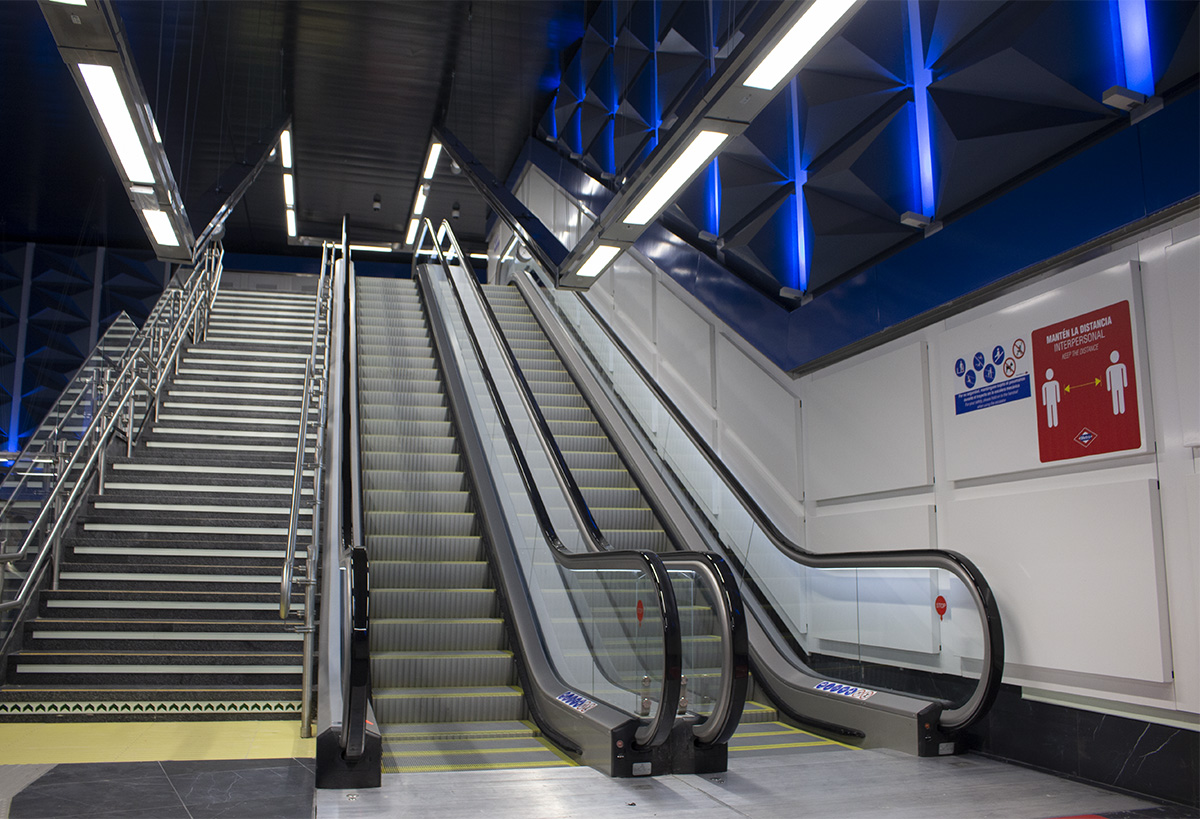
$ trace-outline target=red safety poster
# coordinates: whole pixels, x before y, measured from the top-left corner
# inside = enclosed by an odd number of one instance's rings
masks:
[[[1035,383],[1034,396],[1037,406],[1039,455],[1042,463],[1138,448],[1141,444],[1130,305],[1127,300],[1034,330],[1031,339]]]

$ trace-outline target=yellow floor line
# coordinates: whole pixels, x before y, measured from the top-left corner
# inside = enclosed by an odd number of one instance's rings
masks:
[[[544,746],[538,745],[527,747],[472,748],[454,750],[438,749],[417,750],[413,749],[402,749],[397,745],[392,745],[387,753],[397,757],[432,757],[443,756],[448,757],[452,756],[498,754],[512,753],[516,754],[539,753],[547,750]]]
[[[758,745],[751,745],[736,747],[730,746],[729,752],[754,751],[776,749],[796,748],[813,747],[840,744],[838,743],[822,740],[821,741],[788,743],[782,743]]]
[[[500,763],[452,765],[404,766],[395,767],[384,765],[383,773],[394,773],[448,771],[485,770],[494,770],[543,767],[564,767],[575,763],[556,760],[549,762]]]
[[[796,735],[798,734],[811,737],[815,739],[825,739],[814,734],[794,729],[787,729],[783,730],[761,731],[744,731],[740,730],[735,733],[734,738],[771,736]]]
[[[304,739],[299,736],[300,722],[280,720],[248,721],[224,721],[138,722],[0,723],[0,764],[58,764],[62,763],[305,758],[315,758],[315,739]]]

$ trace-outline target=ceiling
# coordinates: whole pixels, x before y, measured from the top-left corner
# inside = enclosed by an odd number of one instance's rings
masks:
[[[163,2],[116,0],[115,4],[195,232],[199,233],[247,170],[267,150],[288,116],[293,122],[299,234],[321,238],[339,237],[344,214],[355,242],[397,242],[405,231],[434,123],[441,118],[495,174],[506,174],[551,98],[562,40],[582,25],[582,2],[535,2]],[[0,2],[0,108],[7,122],[21,121],[24,127],[0,129],[4,199],[0,207],[0,241],[37,241],[72,246],[145,247],[148,242],[36,2]],[[250,253],[312,253],[308,249],[287,247],[280,165],[270,164],[227,223],[226,250]],[[452,174],[449,159],[441,160],[425,214],[443,219],[459,204],[456,231],[468,249],[483,249],[488,212],[464,176]]]
[[[290,117],[293,122],[298,226],[301,236],[336,238],[345,214],[355,242],[397,242],[404,236],[434,123],[443,121],[490,172],[505,179],[532,134],[608,186],[635,169],[761,16],[762,3],[733,0],[598,3],[580,0],[345,2],[114,0],[195,232],[199,232]],[[1119,80],[1113,57],[1114,24],[1098,2],[870,2],[748,129],[664,214],[667,227],[764,293],[776,295],[780,286],[825,289],[921,238],[898,217],[922,206],[911,161],[917,81],[908,52],[919,9],[938,190],[927,215],[947,222],[1122,125],[1120,114],[1098,102],[1103,90]],[[147,249],[148,241],[35,1],[0,2],[0,111],[11,126],[1,129],[0,240]],[[287,245],[280,165],[269,165],[227,223],[225,249],[247,253],[312,255],[311,249]],[[1147,0],[1152,29],[1169,33],[1156,39],[1160,88],[1172,91],[1196,85],[1197,3]],[[488,206],[443,155],[425,213],[438,220],[459,211],[456,230],[468,251],[485,248]],[[807,244],[808,259],[796,257],[796,244]]]

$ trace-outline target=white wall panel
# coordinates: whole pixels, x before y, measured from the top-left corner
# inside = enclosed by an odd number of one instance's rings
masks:
[[[767,490],[772,494],[782,493],[794,504],[801,499],[800,480],[799,401],[724,337],[718,337],[716,346],[717,408],[723,423],[721,452],[725,455],[735,454],[732,450],[740,449],[753,460],[740,464],[748,468],[734,471],[744,479],[763,472],[771,484],[760,481],[758,488]]]
[[[810,499],[837,498],[932,484],[932,461],[929,430],[929,393],[925,343],[921,341],[831,373],[814,376],[802,394],[806,460],[805,481]]]
[[[693,393],[702,403],[713,405],[713,328],[666,288],[659,286],[657,292],[657,312],[656,339],[660,356],[660,372],[670,369],[680,383]]]
[[[1200,446],[1200,237],[1193,236],[1166,247],[1164,274],[1169,302],[1170,348],[1163,350],[1163,369],[1174,379],[1173,390],[1177,393],[1182,434],[1185,445]]]
[[[925,549],[937,547],[933,504],[920,504],[908,507],[880,509],[842,508],[810,515],[805,519],[807,548],[817,553],[909,549]]]
[[[654,290],[655,286],[653,277],[646,269],[630,258],[628,254],[623,254],[604,275],[612,281],[614,303],[629,331],[635,334],[644,345],[653,345],[655,336]]]
[[[1152,481],[1129,481],[1112,484],[1058,488],[954,501],[942,509],[949,539],[977,565],[994,590],[1004,626],[1007,663],[1157,682],[1168,681],[1170,665],[1157,489]]]

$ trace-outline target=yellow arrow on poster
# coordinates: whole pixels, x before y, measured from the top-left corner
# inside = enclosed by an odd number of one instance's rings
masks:
[[[1097,376],[1092,383],[1087,383],[1079,385],[1072,386],[1068,385],[1063,389],[1069,393],[1073,389],[1077,389],[1088,386],[1097,386],[1100,384],[1100,380]]]

